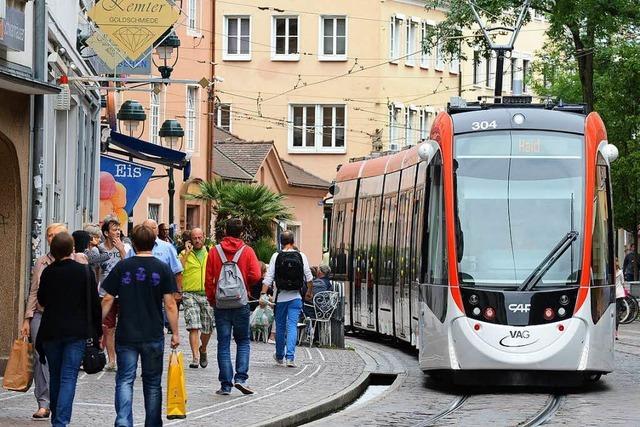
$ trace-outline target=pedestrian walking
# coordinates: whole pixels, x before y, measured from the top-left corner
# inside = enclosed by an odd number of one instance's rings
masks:
[[[303,304],[301,296],[301,290],[305,282],[307,283],[306,300],[311,300],[313,295],[313,278],[306,256],[295,248],[294,235],[290,230],[284,230],[280,236],[282,250],[272,255],[263,283],[262,294],[266,294],[269,287],[275,283],[275,290],[276,350],[274,358],[278,365],[284,365],[286,360],[286,367],[296,367],[295,360],[295,352],[297,337],[297,324]]]
[[[102,288],[102,284],[107,277],[118,262],[125,258],[127,252],[131,249],[130,245],[123,242],[121,238],[121,225],[118,219],[114,217],[106,217],[101,228],[104,241],[98,247],[100,254],[108,254],[108,258],[99,265],[99,282],[100,280],[99,293],[100,297],[104,297],[105,292]],[[104,331],[104,346],[107,350],[108,362],[104,370],[113,372],[117,369],[114,337],[117,320],[119,306],[117,300],[112,304],[108,315],[103,319]]]
[[[32,269],[30,289],[25,311],[25,316],[21,330],[22,336],[31,337],[34,342],[38,334],[42,318],[43,308],[38,302],[37,295],[40,283],[41,275],[45,268],[56,261],[51,253],[47,254],[37,259]],[[40,355],[36,350],[34,366],[34,393],[38,406],[38,410],[34,413],[32,417],[37,420],[48,419],[50,414],[49,371],[47,366],[40,363]],[[62,232],[68,232],[66,226],[61,223],[51,223],[46,230],[46,238],[49,245],[50,246],[55,235]],[[73,254],[72,258],[80,263],[86,263],[86,256]]]
[[[179,258],[184,269],[183,274],[182,300],[186,328],[189,332],[189,341],[192,353],[192,360],[189,365],[190,368],[207,367],[208,363],[207,354],[207,347],[214,326],[213,309],[206,298],[205,285],[205,280],[208,252],[204,244],[204,231],[199,228],[194,228],[191,232],[191,239],[185,243],[185,248],[180,254]]]
[[[180,342],[176,301],[173,295],[177,290],[175,277],[168,265],[154,257],[153,250],[157,236],[152,229],[144,225],[137,225],[132,232],[131,238],[136,254],[116,265],[104,281],[102,286],[106,293],[102,301],[102,318],[106,317],[117,296],[119,301],[119,319],[115,336],[118,367],[116,378],[115,403],[116,415],[115,426],[133,426],[133,415],[132,411],[133,389],[138,361],[141,362],[144,401],[145,405],[145,426],[162,426],[161,408],[162,404],[162,393],[161,380],[163,369],[164,339],[163,318],[163,301],[170,326],[174,332],[171,339],[171,347],[176,348]]]
[[[205,286],[207,299],[214,308],[215,321],[217,330],[217,358],[221,388],[215,393],[228,396],[234,386],[244,394],[254,394],[247,383],[250,357],[250,309],[248,303],[248,295],[250,291],[250,285],[260,277],[260,265],[253,249],[247,245],[240,237],[243,231],[242,220],[234,218],[227,221],[225,236],[220,243],[210,250],[206,270]],[[230,342],[232,333],[237,346],[236,355],[235,372],[231,361]]]
[[[157,258],[168,265],[173,273],[177,284],[177,290],[174,294],[174,297],[178,303],[181,301],[181,297],[183,276],[182,277],[183,267],[178,258],[176,249],[172,244],[162,240],[159,237],[159,228],[156,221],[152,219],[147,219],[142,224],[152,229],[156,237],[152,252],[153,256]],[[172,332],[166,316],[167,315],[163,314],[165,326],[170,334]],[[134,250],[130,250],[127,257],[131,257],[135,254]]]
[[[51,241],[51,254],[55,261],[42,271],[37,297],[39,305],[45,308],[36,341],[40,362],[46,361],[50,374],[50,390],[51,424],[55,426],[67,426],[71,421],[72,409],[79,369],[85,352],[86,340],[98,338],[102,334],[100,304],[95,276],[91,268],[73,260],[74,240],[67,232],[60,232]],[[92,324],[88,324],[89,306]]]

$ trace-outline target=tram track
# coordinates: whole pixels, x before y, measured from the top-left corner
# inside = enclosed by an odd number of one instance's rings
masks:
[[[544,424],[551,419],[562,405],[566,399],[566,395],[562,394],[551,394],[545,406],[533,417],[526,421],[522,424],[519,425],[522,427],[536,427]]]
[[[438,421],[452,413],[464,405],[464,403],[468,400],[469,396],[467,395],[460,395],[455,398],[447,407],[427,420],[423,422],[416,425],[415,427],[428,427],[436,425]]]

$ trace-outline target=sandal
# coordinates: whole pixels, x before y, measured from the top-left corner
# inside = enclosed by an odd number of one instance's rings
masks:
[[[199,361],[196,359],[194,359],[190,362],[189,367],[190,368],[196,369],[199,368]]]
[[[41,408],[31,416],[35,420],[48,420],[50,417],[51,413],[50,409],[42,408]]]

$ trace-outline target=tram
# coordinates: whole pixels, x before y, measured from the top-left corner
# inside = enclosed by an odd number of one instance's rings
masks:
[[[510,373],[512,381],[544,372],[592,380],[614,369],[615,290],[614,238],[609,164],[617,157],[617,149],[607,142],[605,126],[597,113],[585,114],[582,106],[540,105],[505,99],[503,103],[450,106],[436,117],[428,141],[397,153],[345,164],[338,171],[334,186],[330,258],[335,280],[344,283],[346,327],[390,336],[418,347],[420,369],[433,375],[472,373]]]

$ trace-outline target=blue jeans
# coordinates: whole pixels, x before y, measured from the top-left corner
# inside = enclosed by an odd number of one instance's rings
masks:
[[[281,302],[277,302],[275,311],[276,331],[276,358],[280,360],[286,356],[286,359],[293,361],[295,356],[295,351],[297,339],[297,324],[302,308],[302,300],[298,298],[290,301]],[[285,344],[286,346],[286,355],[285,352]]]
[[[67,426],[70,422],[72,413],[72,409],[79,369],[85,352],[85,340],[72,338],[66,339],[46,341],[43,344],[45,356],[47,361],[50,378],[50,408],[52,412],[52,416],[51,420],[52,426]]]
[[[162,395],[161,380],[163,368],[164,338],[152,341],[137,343],[116,343],[116,349],[118,370],[116,376],[116,387],[115,396],[116,418],[115,427],[133,426],[132,400],[133,396],[133,386],[136,376],[138,358],[141,359],[143,390],[145,409],[145,426],[162,426],[161,412],[162,404]]]
[[[214,311],[217,333],[217,359],[219,370],[219,380],[223,389],[228,391],[232,388],[234,383],[244,383],[248,380],[248,375],[250,355],[250,327],[249,325],[250,311],[249,305],[243,307],[231,309],[216,309]],[[234,369],[231,361],[230,344],[232,333],[237,347],[235,369],[235,378],[234,375]]]

